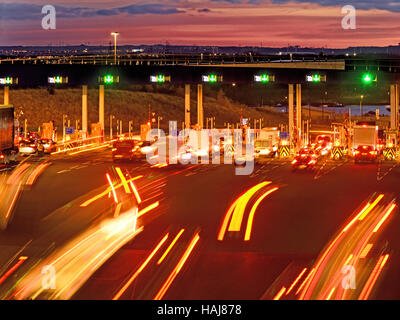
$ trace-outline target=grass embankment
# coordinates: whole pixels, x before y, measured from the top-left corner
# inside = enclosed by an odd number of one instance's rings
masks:
[[[140,91],[105,89],[105,126],[107,131],[110,121],[110,115],[114,115],[116,119],[123,120],[123,130],[128,132],[128,121],[134,120],[134,130],[138,131],[141,124],[147,122],[150,104],[151,111],[156,113],[155,118],[162,116],[161,127],[167,129],[169,120],[176,120],[180,129],[184,120],[184,97],[183,90],[177,90],[172,93],[146,92]],[[28,128],[35,131],[42,123],[54,120],[57,127],[62,128],[63,114],[67,115],[71,122],[71,126],[75,126],[75,121],[81,119],[81,88],[55,89],[52,93],[43,88],[40,89],[10,89],[10,103],[15,106],[22,125],[24,120],[28,118]],[[287,115],[282,114],[261,108],[249,108],[245,105],[234,102],[226,97],[222,91],[213,96],[204,96],[203,100],[204,110],[204,126],[206,126],[206,118],[211,116],[216,118],[217,127],[223,127],[225,122],[236,123],[240,122],[241,110],[243,110],[243,118],[250,118],[252,126],[254,119],[264,118],[264,125],[276,125],[287,121]],[[88,89],[88,124],[98,122],[98,89]],[[191,95],[191,121],[193,125],[197,122],[197,98],[194,89]]]

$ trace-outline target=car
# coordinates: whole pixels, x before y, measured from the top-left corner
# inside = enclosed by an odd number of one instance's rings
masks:
[[[37,146],[39,154],[40,153],[50,153],[56,150],[56,143],[50,139],[39,139],[38,142]]]
[[[359,145],[354,151],[354,159],[355,163],[364,162],[374,162],[376,161],[378,156],[378,152],[373,146],[367,145]]]
[[[112,154],[113,161],[123,160],[123,159],[132,161],[133,160],[138,160],[143,159],[143,154],[140,147],[139,140],[132,139],[128,139],[122,138],[124,139],[119,139],[113,143]]]
[[[36,140],[32,139],[23,139],[25,140],[21,140],[19,144],[19,153],[22,155],[27,155],[38,154],[38,144]]]
[[[315,165],[316,165],[318,160],[318,156],[316,152],[312,149],[304,148],[305,149],[301,149],[295,158],[292,162],[292,166],[293,170],[302,169],[314,169]]]

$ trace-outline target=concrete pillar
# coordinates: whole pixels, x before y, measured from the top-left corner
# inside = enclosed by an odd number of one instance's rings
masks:
[[[4,105],[9,105],[9,86],[4,86]]]
[[[82,88],[82,129],[84,137],[86,137],[88,129],[87,124],[88,111],[87,110],[87,85],[83,85]]]
[[[191,124],[190,121],[190,86],[191,85],[187,84],[185,86],[185,128],[190,129]]]
[[[103,135],[104,133],[104,85],[100,85],[99,88],[99,122],[101,127],[102,133]]]
[[[204,118],[203,113],[203,88],[202,84],[198,84],[197,87],[197,113],[198,123],[199,129],[203,129],[203,122]]]
[[[289,84],[288,100],[288,104],[289,124],[289,131],[290,143],[292,146],[294,135],[293,137],[294,133],[294,86],[293,84]]]
[[[399,123],[399,87],[396,83],[396,85],[391,85],[390,88],[390,97],[391,115],[390,128],[395,131],[398,127]]]
[[[302,120],[301,122],[302,116],[302,105],[301,107],[302,102],[301,89],[301,84],[296,84],[296,118],[297,138],[297,147],[300,147],[301,142],[302,126]]]

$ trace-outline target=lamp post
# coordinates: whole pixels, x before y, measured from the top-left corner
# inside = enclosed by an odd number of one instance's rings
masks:
[[[117,36],[120,34],[117,32],[112,32],[111,35],[114,36],[114,63],[116,66],[117,56]]]
[[[162,120],[164,119],[160,116],[157,117],[158,123],[158,129],[160,129],[160,120]]]
[[[362,119],[362,103],[364,96],[365,95],[361,95],[360,98],[360,119]]]
[[[114,115],[110,115],[110,140],[114,139],[113,138],[113,130],[112,126],[113,124],[113,120],[115,117]]]

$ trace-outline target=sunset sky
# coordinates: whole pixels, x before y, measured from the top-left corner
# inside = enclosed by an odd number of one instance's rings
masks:
[[[333,0],[199,0],[99,0],[95,1],[83,0],[34,0],[3,0],[0,4],[0,45],[51,45],[89,43],[93,45],[107,45],[112,38],[109,33],[116,30],[120,33],[118,44],[147,44],[164,43],[190,45],[218,45],[263,46],[278,47],[294,45],[317,47],[342,48],[350,46],[374,46],[397,45],[400,41],[400,0],[357,0],[353,1]],[[57,11],[57,21],[56,30],[45,30],[41,28],[41,7],[47,4],[54,5]],[[353,5],[357,10],[357,30],[344,30],[340,24],[344,15],[340,12],[343,5]]]

